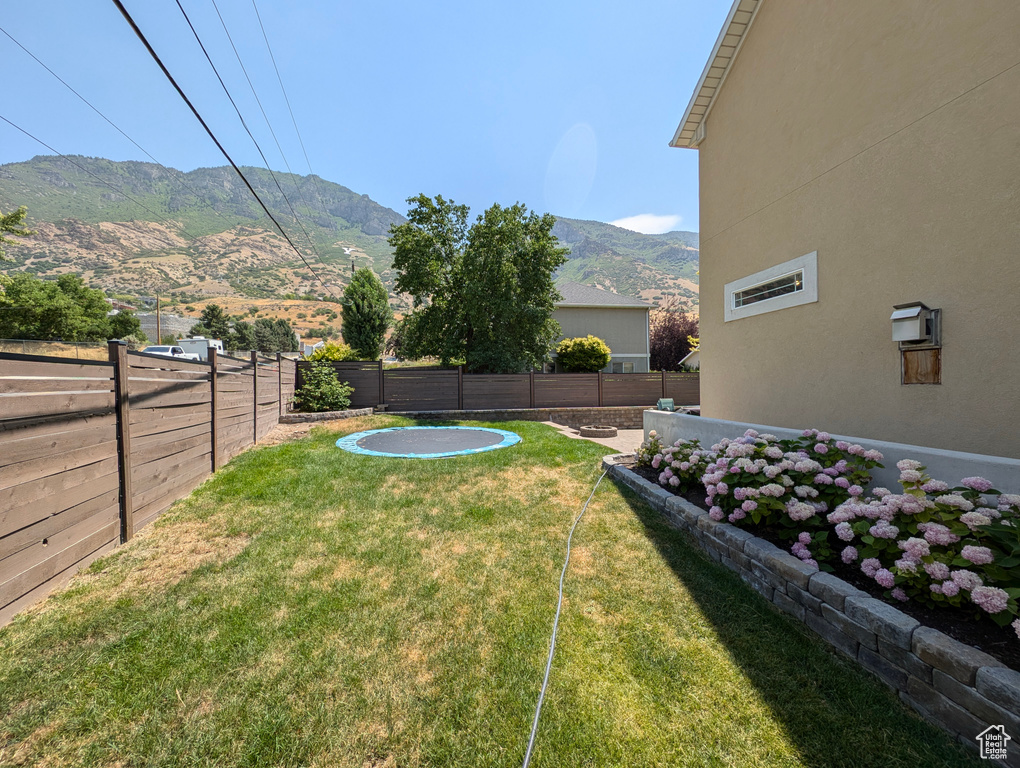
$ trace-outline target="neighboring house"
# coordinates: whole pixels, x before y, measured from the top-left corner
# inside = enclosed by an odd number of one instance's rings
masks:
[[[703,416],[787,427],[812,427],[849,435],[1020,459],[1020,185],[1020,1],[921,0],[830,2],[794,0],[736,0],[671,145],[698,149],[700,168],[700,331],[708,358],[702,373]],[[918,341],[893,340],[893,312],[903,316],[896,326],[912,323],[911,301],[939,310],[931,337]]]
[[[700,347],[689,352],[680,362],[680,365],[692,370],[700,370]]]
[[[561,325],[561,336],[556,340],[592,335],[603,339],[611,349],[611,361],[603,372],[612,373],[649,372],[649,357],[648,324],[651,305],[634,298],[572,282],[557,286],[563,300],[556,302],[552,318]]]

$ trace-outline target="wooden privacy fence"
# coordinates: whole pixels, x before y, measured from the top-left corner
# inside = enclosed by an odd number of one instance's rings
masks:
[[[217,468],[272,429],[294,399],[295,361],[252,356],[245,360],[211,354],[209,362],[191,362],[127,351],[123,344],[110,343],[108,361],[67,362],[62,359],[13,354],[0,355],[0,624],[69,578],[75,571],[124,541],[196,487]]]
[[[416,368],[383,369],[380,361],[369,362],[333,362],[339,378],[354,386],[351,407],[358,408],[386,405],[393,411],[476,410],[495,409],[626,406],[652,406],[661,398],[672,398],[677,406],[700,405],[700,378],[698,373],[663,372],[616,374],[549,374],[535,373],[496,375],[463,373],[462,369]],[[298,384],[309,363],[302,361],[297,364]]]

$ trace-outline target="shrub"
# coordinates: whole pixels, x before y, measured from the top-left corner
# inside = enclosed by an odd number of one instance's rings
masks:
[[[855,444],[834,440],[826,433],[807,429],[799,439],[784,440],[749,429],[741,438],[722,440],[706,452],[696,441],[679,441],[665,448],[653,432],[638,451],[638,464],[659,471],[658,483],[679,493],[703,485],[710,518],[742,526],[761,526],[777,538],[792,541],[790,551],[804,562],[829,571],[839,562],[858,569],[884,589],[887,596],[900,601],[913,600],[932,608],[945,607],[967,610],[974,617],[988,616],[1002,627],[1011,623],[1020,638],[1020,495],[1000,494],[983,477],[964,478],[956,488],[928,476],[922,463],[908,459],[897,463],[902,494],[876,487],[868,496],[863,492],[883,455]]]
[[[680,362],[692,349],[697,347],[697,339],[699,335],[699,320],[696,315],[684,311],[678,297],[673,297],[662,306],[652,311],[649,320],[649,348],[651,370],[680,371]]]
[[[605,341],[592,335],[563,339],[557,347],[557,356],[565,372],[588,373],[598,372],[607,366],[610,361],[611,351]]]
[[[359,359],[357,353],[349,346],[343,343],[335,342],[327,342],[305,358],[311,361],[347,361]]]
[[[309,412],[336,411],[347,409],[350,405],[350,397],[354,390],[347,382],[340,382],[336,372],[331,363],[323,359],[312,363],[303,373],[302,385],[295,394],[295,404],[298,410]]]

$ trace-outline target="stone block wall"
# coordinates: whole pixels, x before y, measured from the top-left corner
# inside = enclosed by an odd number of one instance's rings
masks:
[[[633,456],[607,456],[603,463],[610,475],[635,491],[674,526],[690,534],[710,558],[735,572],[764,598],[811,629],[842,654],[848,656],[896,691],[901,699],[928,720],[945,729],[974,749],[978,748],[977,736],[991,726],[1002,725],[1014,740],[1002,765],[1020,768],[1020,672],[1008,668],[993,657],[929,627],[834,576],[807,565],[793,555],[743,529],[711,519],[706,512],[629,470],[626,464]]]

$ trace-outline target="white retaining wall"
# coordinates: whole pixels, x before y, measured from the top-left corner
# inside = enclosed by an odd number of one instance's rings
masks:
[[[899,491],[897,461],[908,458],[923,462],[930,476],[956,486],[963,477],[980,476],[992,482],[994,488],[1004,493],[1020,494],[1020,460],[1003,457],[961,452],[833,434],[834,439],[860,444],[883,453],[885,469],[872,470],[874,487],[885,487],[895,492]],[[723,438],[733,439],[742,435],[749,428],[783,438],[799,437],[799,430],[653,410],[646,410],[644,414],[644,430],[646,439],[651,430],[655,430],[664,444],[671,444],[679,439],[698,439],[703,447],[709,447]],[[824,429],[824,424],[804,426]]]

